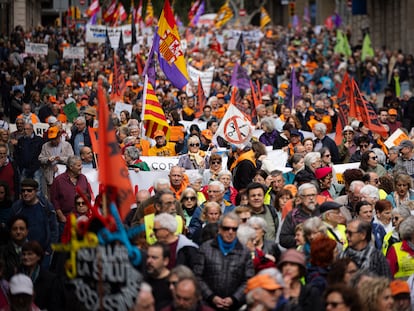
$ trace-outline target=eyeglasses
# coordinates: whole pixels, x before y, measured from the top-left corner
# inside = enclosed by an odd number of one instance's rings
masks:
[[[305,198],[309,198],[316,197],[317,194],[309,194],[305,195],[300,195]]]
[[[188,202],[188,200],[192,201],[196,201],[196,197],[183,197],[183,200],[187,200]]]
[[[201,145],[199,143],[195,143],[194,145],[193,143],[188,145],[191,147],[198,147]]]
[[[86,205],[84,201],[76,201],[76,204],[80,206],[85,205]]]
[[[392,220],[394,221],[398,221],[401,219],[398,217],[393,217]]]
[[[353,236],[351,235],[356,234],[360,232],[356,231],[345,230],[345,233],[350,236]]]
[[[221,226],[221,229],[225,231],[231,231],[236,232],[238,229],[238,227],[225,226]]]
[[[331,154],[326,154],[328,155],[324,155],[324,157],[331,157]]]
[[[366,148],[370,145],[366,144],[362,144],[358,146],[362,148]]]
[[[369,158],[372,160],[377,160],[379,158],[376,156],[372,157]]]
[[[26,192],[30,193],[35,191],[35,189],[22,189],[21,192],[24,193]]]
[[[325,303],[326,307],[331,306],[334,308],[336,308],[340,305],[345,304],[344,302],[332,302],[334,301],[330,302],[328,301]]]
[[[219,193],[222,191],[218,190],[209,190],[206,192],[211,193]]]
[[[217,164],[221,164],[221,161],[212,161],[211,163],[212,165]]]

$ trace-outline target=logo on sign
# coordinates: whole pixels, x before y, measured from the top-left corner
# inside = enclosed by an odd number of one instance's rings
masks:
[[[242,117],[238,116],[234,116],[226,120],[224,127],[224,138],[231,143],[236,144],[241,144],[245,142],[250,136],[252,131],[251,128]]]

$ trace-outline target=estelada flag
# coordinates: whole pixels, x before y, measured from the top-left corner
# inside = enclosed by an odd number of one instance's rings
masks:
[[[99,181],[106,189],[115,194],[114,198],[108,198],[112,201],[116,202],[121,218],[124,219],[129,212],[132,204],[135,204],[135,198],[133,192],[133,188],[130,181],[128,171],[120,151],[112,121],[109,116],[109,112],[106,95],[102,85],[102,79],[100,79],[98,83],[98,94],[97,94],[99,109],[99,118],[98,138],[99,142],[98,146],[99,162]]]

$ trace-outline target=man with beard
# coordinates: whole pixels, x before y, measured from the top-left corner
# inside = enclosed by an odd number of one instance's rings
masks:
[[[164,307],[170,304],[173,299],[172,294],[169,288],[169,283],[168,278],[170,271],[167,267],[169,262],[170,252],[169,247],[161,243],[158,242],[148,247],[146,265],[146,273],[144,279],[151,287],[155,289],[153,293],[155,301],[155,310],[159,311]]]
[[[302,201],[298,206],[288,213],[283,223],[280,234],[280,245],[288,249],[296,247],[295,236],[295,229],[297,225],[314,216],[319,216],[319,208],[317,202],[316,203],[317,191],[316,186],[310,183],[305,183],[298,188],[298,195]]]

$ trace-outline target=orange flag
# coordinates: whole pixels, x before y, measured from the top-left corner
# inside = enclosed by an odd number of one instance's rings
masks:
[[[99,122],[98,134],[99,136],[98,152],[99,156],[99,177],[100,183],[104,186],[106,190],[114,194],[114,197],[108,199],[116,202],[121,218],[124,219],[129,212],[131,206],[135,201],[133,190],[129,177],[128,170],[122,157],[120,151],[116,138],[114,127],[109,116],[109,112],[106,95],[102,85],[102,80],[100,79],[98,83],[98,88]]]
[[[198,97],[198,109],[196,113],[196,117],[199,118],[203,113],[204,106],[206,105],[207,100],[201,81],[200,76],[198,79],[198,89],[197,93]]]

